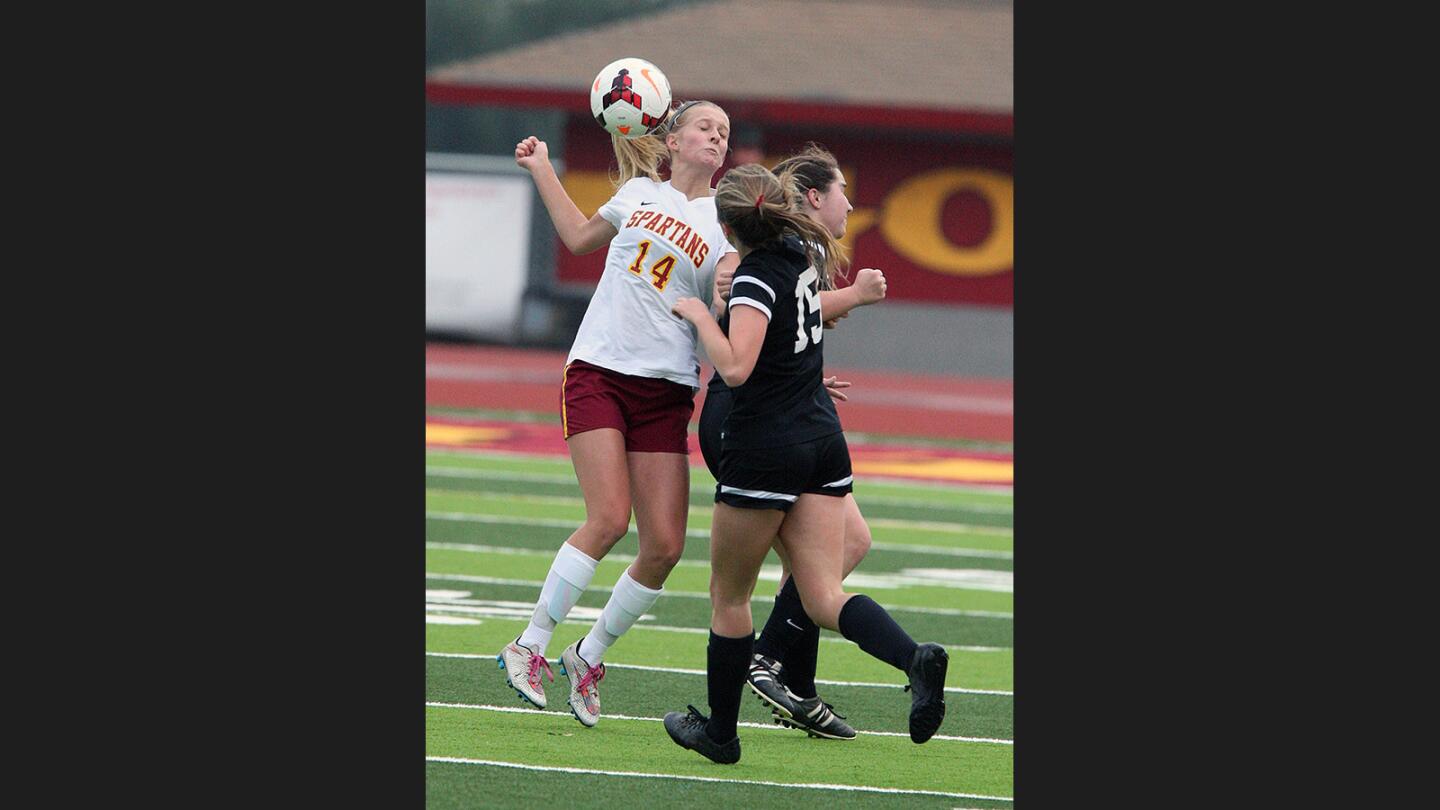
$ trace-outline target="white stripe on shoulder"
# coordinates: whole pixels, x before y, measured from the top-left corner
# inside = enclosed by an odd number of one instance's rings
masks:
[[[824,487],[837,487],[851,484],[853,480],[853,475],[851,475],[839,480],[822,485]]]
[[[720,489],[722,493],[734,494],[754,498],[783,500],[791,502],[796,501],[798,496],[780,493],[775,493],[766,491],[748,490],[721,485]]]
[[[767,284],[752,276],[746,275],[737,277],[732,280],[732,287],[737,284],[744,282],[752,283],[764,289],[770,295],[770,299],[772,303],[776,300],[776,295],[773,289]]]
[[[769,308],[762,303],[754,299],[746,297],[731,298],[728,305],[732,307],[743,304],[756,308],[764,312],[768,320],[773,317]]]

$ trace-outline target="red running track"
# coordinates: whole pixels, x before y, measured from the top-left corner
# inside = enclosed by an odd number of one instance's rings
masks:
[[[850,400],[836,404],[843,424],[848,431],[889,435],[1013,442],[1013,381],[827,367],[826,373],[854,383],[846,392]],[[426,343],[426,402],[429,406],[475,408],[559,413],[560,388],[566,352],[452,344]],[[705,395],[703,387],[696,400],[694,421],[698,421]],[[701,379],[708,382],[710,367],[705,366]]]

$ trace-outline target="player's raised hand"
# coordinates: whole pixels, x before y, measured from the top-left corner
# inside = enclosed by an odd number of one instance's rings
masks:
[[[680,297],[672,307],[672,313],[693,323],[699,323],[701,319],[712,319],[711,310],[699,299],[692,297]]]
[[[873,268],[864,268],[859,271],[854,282],[859,298],[859,304],[864,305],[872,304],[884,299],[887,287],[885,279],[881,270]]]
[[[547,144],[534,136],[530,136],[517,143],[515,154],[517,164],[528,171],[532,171],[549,162]]]

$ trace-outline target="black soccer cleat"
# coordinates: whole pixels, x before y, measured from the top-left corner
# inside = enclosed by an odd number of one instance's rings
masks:
[[[754,653],[747,675],[747,684],[765,706],[779,718],[788,719],[794,716],[799,698],[786,687],[781,679],[782,664],[774,659]]]
[[[701,714],[694,706],[690,704],[688,715],[677,712],[670,712],[665,715],[663,723],[669,735],[681,747],[694,751],[719,764],[735,764],[740,758],[740,745],[738,736],[726,743],[717,743],[708,736],[706,726],[709,718]]]
[[[922,744],[932,737],[942,723],[945,711],[944,694],[944,685],[948,662],[948,654],[939,644],[925,643],[918,646],[908,672],[909,682],[905,689],[912,693],[912,705],[909,720],[910,735],[913,742]]]
[[[853,740],[856,736],[855,730],[845,722],[842,716],[833,712],[833,708],[817,696],[798,701],[794,714],[789,718],[782,718],[777,710],[773,710],[776,716],[776,722],[785,726],[805,731],[809,736],[817,738],[844,740]]]

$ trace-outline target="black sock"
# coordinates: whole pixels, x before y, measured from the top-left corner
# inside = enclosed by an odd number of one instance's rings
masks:
[[[717,743],[725,743],[735,738],[742,692],[752,655],[754,639],[753,633],[737,638],[719,636],[711,629],[707,651],[707,680],[709,704],[711,714],[706,729],[708,736]]]
[[[817,696],[814,678],[816,673],[818,646],[820,635],[820,628],[812,623],[811,628],[802,634],[790,648],[784,660],[785,666],[782,679],[786,687],[803,699]]]
[[[754,647],[754,652],[780,661],[789,669],[790,662],[787,657],[793,645],[808,631],[814,630],[818,632],[818,628],[805,612],[792,574],[775,597],[775,605]],[[788,673],[785,679],[788,685]]]
[[[903,672],[907,673],[918,645],[893,619],[881,606],[865,595],[857,594],[848,600],[842,608],[838,618],[839,629],[844,637],[856,643],[867,653],[890,664]]]

